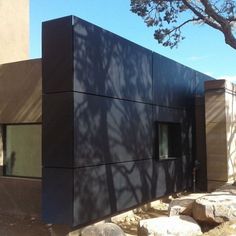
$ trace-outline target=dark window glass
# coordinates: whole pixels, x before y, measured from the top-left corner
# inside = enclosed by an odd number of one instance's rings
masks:
[[[157,123],[156,126],[156,156],[157,156],[159,160],[171,159],[172,158],[177,158],[181,156],[181,125],[177,123]]]
[[[41,177],[41,125],[35,124],[30,125],[7,125],[5,133],[5,154],[4,152],[5,175],[10,176],[35,177]]]

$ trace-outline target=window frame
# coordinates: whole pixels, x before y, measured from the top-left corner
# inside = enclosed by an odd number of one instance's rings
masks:
[[[34,180],[42,179],[42,174],[40,177],[32,176],[15,175],[11,175],[7,174],[7,169],[6,171],[7,165],[6,167],[7,151],[7,126],[17,126],[34,125],[41,125],[41,129],[42,127],[42,123],[40,122],[28,122],[26,123],[8,123],[0,124],[2,127],[2,133],[3,151],[3,170],[2,175],[3,177],[12,178],[30,179],[36,179]],[[41,137],[41,154],[42,152],[42,135]],[[42,155],[41,157],[41,162],[42,160]],[[42,166],[39,167],[42,168]]]
[[[179,122],[172,122],[160,121],[156,121],[155,124],[155,128],[154,147],[154,158],[159,161],[165,161],[176,160],[182,157],[182,124]],[[175,127],[170,129],[176,129],[178,137],[174,139],[178,142],[176,146],[178,147],[177,151],[177,155],[168,156],[168,158],[160,158],[160,134],[159,136],[160,129],[160,125],[167,125],[168,129],[168,135],[167,137],[169,141],[169,139],[170,133],[174,131],[173,130],[171,131],[170,132],[169,127]]]

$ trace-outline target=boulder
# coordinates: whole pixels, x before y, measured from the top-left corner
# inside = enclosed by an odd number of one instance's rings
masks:
[[[80,234],[82,236],[125,236],[124,232],[122,230],[118,225],[111,223],[102,223],[104,224],[99,224],[86,227],[83,229],[82,230]]]
[[[189,195],[174,199],[170,202],[168,210],[168,215],[171,216],[183,214],[181,215],[187,215],[191,216],[192,214],[192,210],[193,204],[196,199],[205,195],[207,194],[201,193],[192,193],[194,194],[189,194]]]
[[[138,229],[138,236],[195,236],[200,235],[202,234],[200,226],[199,226],[193,218],[189,216],[181,215],[182,216],[161,217],[149,219],[142,220],[139,222]]]
[[[193,205],[193,217],[195,220],[210,224],[217,224],[225,222],[231,220],[236,220],[236,196],[228,193],[220,192],[214,193],[207,195],[206,195],[197,199],[196,200]]]

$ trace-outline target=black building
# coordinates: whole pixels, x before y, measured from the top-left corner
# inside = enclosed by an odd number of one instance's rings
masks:
[[[195,125],[194,114],[195,110],[194,101],[196,96],[204,94],[204,81],[213,79],[212,78],[193,70],[98,27],[73,16],[69,16],[43,23],[43,54],[42,59],[43,81],[43,177],[43,217],[47,222],[68,224],[72,226],[84,225],[122,211],[171,193],[191,188],[193,161],[195,157]]]

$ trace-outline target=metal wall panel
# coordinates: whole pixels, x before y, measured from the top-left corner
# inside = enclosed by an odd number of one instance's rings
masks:
[[[114,209],[111,208],[114,203],[114,192],[112,187],[112,183],[113,179],[111,171],[107,170],[109,165],[100,165],[98,166],[94,166],[82,168],[78,168],[74,169],[74,190],[73,213],[73,224],[74,226],[83,224],[87,224],[89,222],[95,221],[111,214],[114,213]]]
[[[43,94],[43,113],[42,136],[42,157],[43,155],[42,163],[44,167],[73,167],[74,159],[74,114],[73,97],[73,93],[54,93],[50,94]]]
[[[74,27],[74,91],[90,93],[94,94],[114,97],[136,101],[151,102],[152,100],[152,52],[144,48],[103,29],[77,18],[73,18],[75,22]]]
[[[45,221],[60,224],[64,223],[73,226],[84,225],[118,212],[130,209],[130,208],[173,192],[180,191],[184,188],[188,188],[188,183],[183,175],[182,168],[182,162],[179,160],[158,162],[154,160],[144,160],[140,161],[135,161],[118,163],[95,166],[69,169],[61,168],[44,168],[43,177],[44,177],[43,188],[43,216]]]
[[[196,85],[195,94],[198,96],[204,96],[204,83],[205,81],[214,80],[213,78],[207,75],[200,72],[196,71]]]
[[[95,221],[170,193],[187,189],[191,186],[192,165],[194,154],[194,102],[195,91],[201,91],[204,79],[200,78],[196,81],[196,72],[184,66],[150,51],[96,26],[75,17],[67,17],[61,19],[44,23],[43,28],[43,85],[44,90],[43,109],[43,165],[44,170],[43,185],[43,213],[45,220],[54,223],[66,223],[74,226],[85,225]],[[160,161],[154,156],[155,140],[155,122],[179,123],[181,127],[182,154],[180,158]],[[56,209],[61,203],[63,208]],[[55,195],[60,192],[62,198]]]
[[[73,169],[59,168],[43,168],[42,177],[42,217],[45,222],[51,223],[64,224],[73,225],[73,208],[74,202],[73,204],[74,199],[73,195],[74,189],[74,173]]]
[[[68,92],[67,93],[44,94],[43,139],[43,165],[49,167],[63,167],[70,168],[95,165],[107,163],[112,163],[124,161],[137,160],[152,158],[152,106],[147,104],[133,102],[124,100],[79,93]]]
[[[138,101],[152,102],[152,52],[105,30],[73,16],[71,16],[43,23],[43,52],[44,64],[43,69],[47,78],[43,81],[43,89],[45,93],[71,91],[83,92],[127,99]]]
[[[50,21],[43,22],[42,27],[43,27],[42,34],[42,51],[43,65],[42,63],[43,81],[42,85],[43,87],[43,93],[50,93],[67,91],[71,91],[73,88],[73,31],[72,25],[73,17],[69,16]]]
[[[195,90],[195,71],[189,68],[169,59],[155,53],[153,55],[153,103],[160,106],[174,107],[185,108],[191,106],[193,106]]]
[[[148,159],[152,158],[152,106],[147,104],[140,103],[118,99],[91,95],[87,94],[74,93],[74,138],[75,148],[74,157],[74,167],[84,166],[88,166],[100,164],[121,162],[126,161]]]

